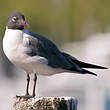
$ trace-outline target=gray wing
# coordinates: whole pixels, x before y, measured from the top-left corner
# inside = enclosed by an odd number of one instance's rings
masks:
[[[22,31],[28,34],[29,34],[28,39],[29,39],[28,48],[30,48],[31,52],[30,50],[28,54],[29,55],[33,56],[36,55],[46,58],[48,61],[48,65],[55,68],[62,68],[66,69],[71,70],[71,68],[75,68],[73,69],[76,70],[81,71],[80,67],[73,62],[72,65],[68,60],[60,51],[55,44],[46,38],[40,35],[34,33],[28,30],[27,30]]]

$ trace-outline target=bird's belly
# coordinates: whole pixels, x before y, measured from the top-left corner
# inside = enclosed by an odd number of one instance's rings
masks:
[[[30,73],[35,73],[41,75],[52,75],[63,72],[64,72],[68,71],[63,69],[57,68],[53,68],[47,65],[49,64],[47,63],[46,62],[42,57],[36,56],[32,56],[34,57],[26,57],[20,61],[21,60],[17,60],[13,62],[14,64],[24,70],[25,72]]]
[[[5,54],[12,63],[18,67],[24,70],[25,72],[30,73],[36,73],[40,75],[51,75],[63,72],[67,71],[66,70],[59,68],[53,68],[49,66],[48,67],[48,62],[44,57],[36,56],[29,56],[26,54],[24,52],[25,49],[24,48],[19,46],[19,48],[16,47],[12,48],[7,48],[5,49],[4,47],[4,50]]]
[[[9,49],[4,51],[5,53],[5,54],[12,63],[18,67],[24,70],[25,72],[30,73],[36,73],[40,75],[51,75],[63,72],[64,72],[68,71],[60,68],[55,68],[48,66],[48,62],[44,57],[36,56],[29,56],[22,51],[21,49],[25,50],[24,49],[20,47],[20,50],[19,48],[17,49]]]

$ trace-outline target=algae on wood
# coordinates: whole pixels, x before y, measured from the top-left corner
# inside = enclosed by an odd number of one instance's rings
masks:
[[[13,109],[14,110],[77,110],[77,99],[69,97],[45,97],[37,98],[39,97],[34,98],[30,98],[30,99],[16,97],[14,100]]]

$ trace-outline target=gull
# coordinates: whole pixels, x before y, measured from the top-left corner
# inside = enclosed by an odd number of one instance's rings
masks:
[[[60,51],[58,47],[51,41],[45,37],[41,35],[35,33],[27,29],[24,28],[29,26],[28,25],[23,14],[21,12],[15,11],[17,12],[12,12],[8,18],[8,22],[7,23],[5,32],[3,40],[3,49],[5,54],[10,61],[15,65],[24,70],[27,74],[27,79],[26,94],[23,96],[18,96],[28,98],[35,97],[35,90],[37,79],[37,75],[49,75],[47,76],[58,74],[65,72],[72,73],[87,74],[96,75],[98,75],[84,68],[104,69],[108,69],[105,67],[87,63],[84,62],[79,60],[72,56],[67,53]],[[34,83],[32,95],[30,95],[28,91],[29,87],[30,77],[30,73],[34,73]]]

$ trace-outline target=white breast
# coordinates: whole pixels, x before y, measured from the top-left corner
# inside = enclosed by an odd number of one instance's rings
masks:
[[[30,44],[27,42],[29,42],[28,39],[28,35],[19,30],[6,29],[6,30],[3,40],[3,49],[5,54],[10,61],[17,66],[23,69],[27,72],[37,72],[41,71],[41,67],[43,67],[43,66],[48,64],[48,62],[45,58],[38,56],[33,57],[29,56],[24,52],[29,49],[28,48],[26,45]]]
[[[5,34],[3,40],[3,49],[5,54],[8,58],[10,60],[14,59],[13,58],[17,53],[16,54],[17,50],[22,42],[23,38],[22,35],[23,37],[23,32],[19,30],[6,29]]]

